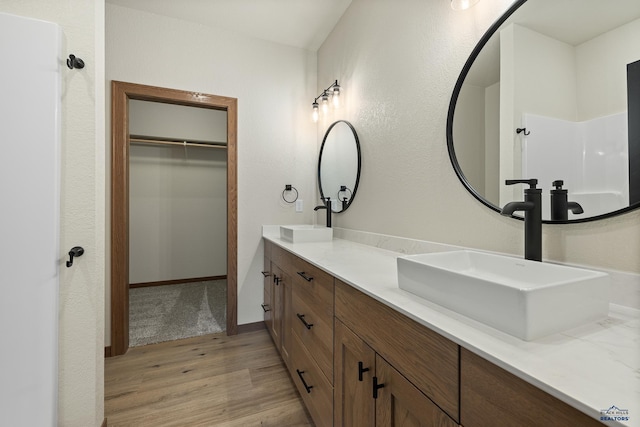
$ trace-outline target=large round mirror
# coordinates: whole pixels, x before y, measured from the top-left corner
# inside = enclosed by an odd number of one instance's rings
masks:
[[[331,198],[332,211],[337,213],[345,211],[352,204],[359,183],[361,164],[361,157],[359,139],[353,126],[348,121],[340,120],[330,125],[324,136],[319,156],[318,169],[318,179],[321,198]]]
[[[640,42],[640,0],[519,0],[485,34],[468,59],[456,84],[450,105],[447,123],[447,143],[453,166],[464,185],[482,203],[497,211],[508,202],[524,199],[522,185],[506,186],[505,179],[536,179],[543,190],[543,221],[548,222],[580,222],[608,217],[640,206]],[[578,203],[584,212],[580,214],[569,213],[566,219],[551,216],[550,197],[553,181],[563,181],[563,189],[568,191],[568,201]]]

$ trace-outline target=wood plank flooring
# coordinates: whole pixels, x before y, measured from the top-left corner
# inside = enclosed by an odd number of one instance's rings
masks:
[[[132,348],[125,355],[105,359],[105,414],[109,426],[178,426],[182,427],[201,426],[247,427],[252,426],[314,426],[266,330],[262,330],[229,337],[223,334],[210,335]]]

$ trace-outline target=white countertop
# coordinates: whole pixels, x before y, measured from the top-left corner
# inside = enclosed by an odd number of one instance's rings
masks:
[[[640,311],[611,303],[608,319],[540,339],[527,342],[516,338],[401,290],[398,286],[396,258],[404,254],[335,238],[330,242],[292,244],[280,239],[278,227],[264,226],[263,237],[327,272],[346,283],[431,329],[594,418],[599,419],[602,411],[614,406],[628,410],[628,421],[604,421],[607,426],[640,426]]]

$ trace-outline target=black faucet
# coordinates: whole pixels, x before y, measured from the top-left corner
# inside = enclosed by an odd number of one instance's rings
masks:
[[[570,209],[573,214],[582,214],[584,211],[581,205],[576,202],[568,202],[568,191],[565,189],[561,189],[564,183],[563,180],[557,180],[552,183],[555,189],[550,190],[551,196],[551,220],[568,220],[568,212]]]
[[[327,227],[331,228],[332,224],[331,223],[331,201],[329,197],[325,198],[321,198],[325,204],[323,205],[316,206],[313,211],[316,211],[320,209],[326,209],[326,227]]]
[[[525,259],[537,261],[542,261],[542,199],[541,197],[542,189],[536,188],[537,183],[537,179],[528,179],[524,180],[506,180],[504,184],[509,185],[520,183],[528,184],[530,187],[524,190],[524,202],[511,202],[506,204],[501,211],[501,215],[510,216],[516,211],[524,211],[525,235]]]

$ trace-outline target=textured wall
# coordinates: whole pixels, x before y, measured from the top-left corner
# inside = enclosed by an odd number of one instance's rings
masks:
[[[523,254],[523,222],[501,216],[480,204],[468,193],[456,177],[447,155],[445,130],[448,105],[455,81],[467,57],[486,29],[511,4],[508,0],[482,1],[468,11],[454,12],[445,0],[405,0],[398,2],[379,0],[353,0],[351,6],[318,52],[318,87],[337,78],[344,89],[345,106],[335,118],[347,119],[353,123],[359,134],[363,153],[363,168],[360,187],[354,203],[346,213],[335,216],[336,225],[340,227],[427,240],[516,254]],[[610,219],[591,223],[566,225],[544,225],[543,230],[543,258],[640,273],[640,212],[636,211]],[[318,128],[321,134],[329,124],[325,122]]]
[[[85,69],[72,71],[63,66],[62,110],[61,253],[66,254],[72,246],[80,245],[85,248],[85,255],[74,263],[73,268],[66,269],[61,259],[59,307],[59,382],[58,425],[68,427],[100,426],[103,420],[104,388],[104,220],[105,216],[104,195],[104,55],[104,9],[102,0],[30,0],[3,0],[0,4],[0,11],[44,20],[60,24],[63,34],[63,54],[73,53],[87,63]]]
[[[242,36],[229,32],[118,6],[106,4],[106,35],[107,81],[118,80],[238,98],[238,324],[261,321],[262,279],[260,272],[263,263],[261,233],[261,224],[303,223],[311,221],[311,207],[315,205],[316,135],[310,117],[310,103],[316,95],[316,68],[315,53]],[[286,184],[294,184],[305,203],[305,213],[296,214],[292,205],[288,205],[279,198]]]

